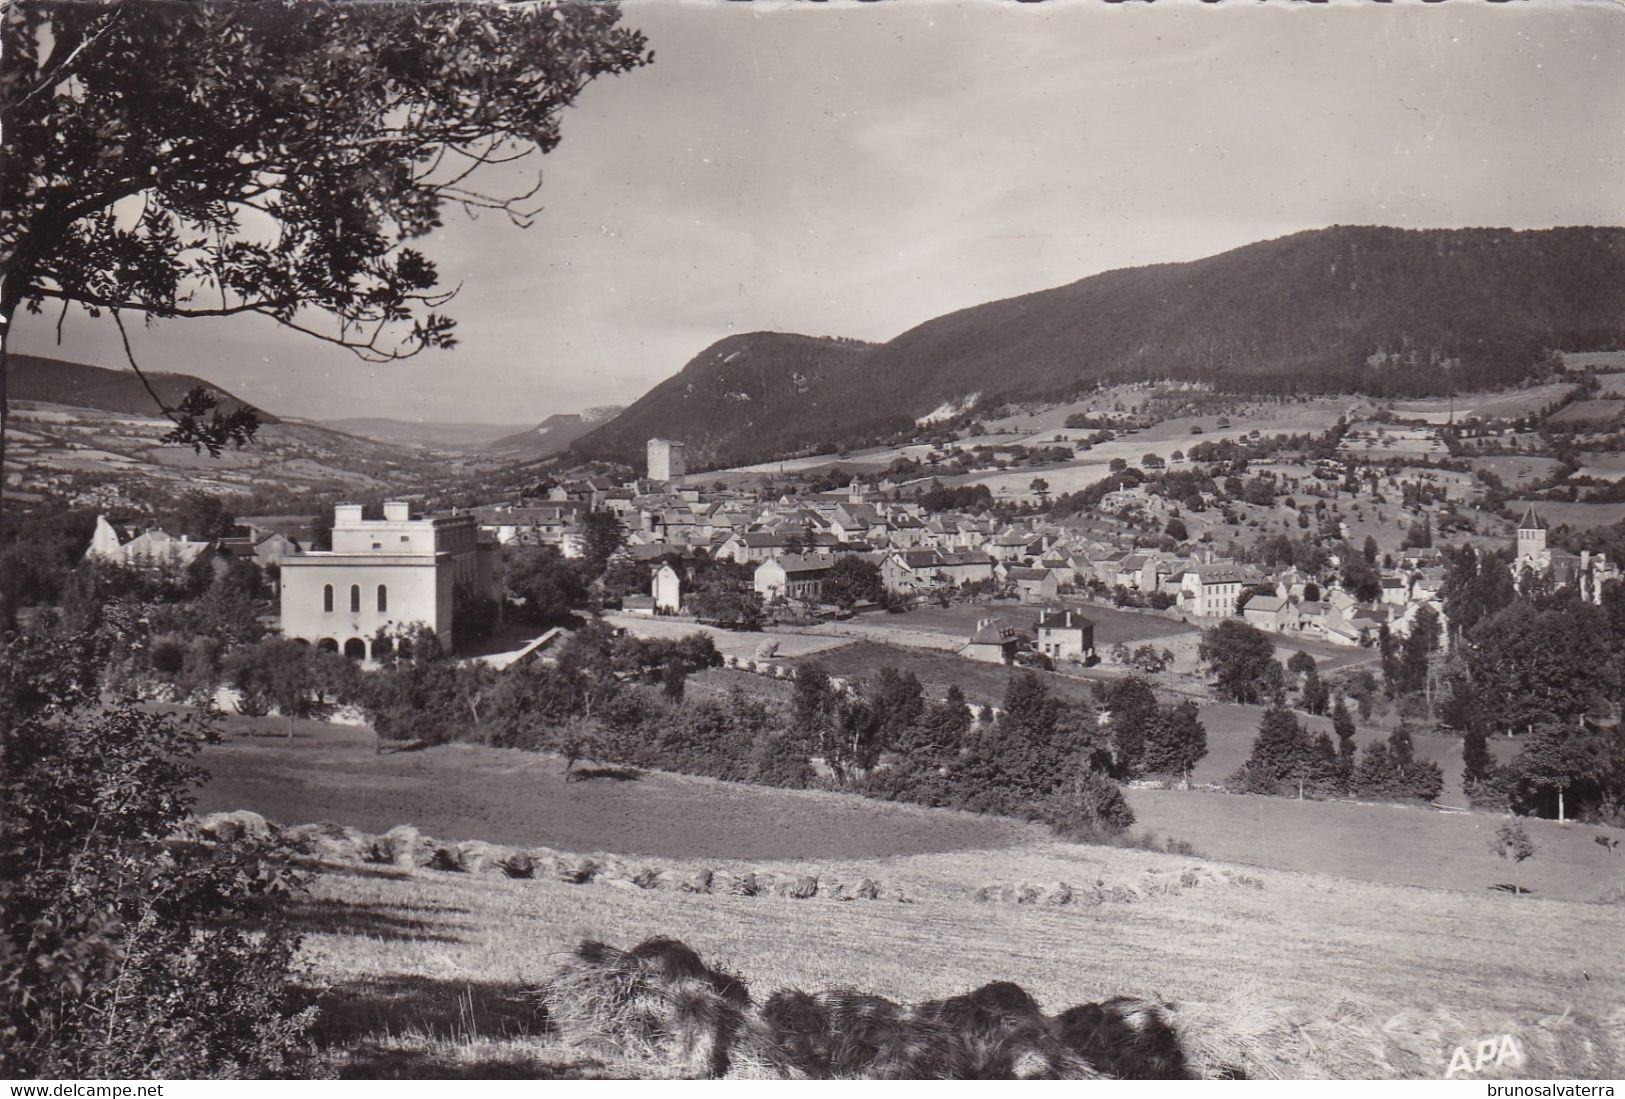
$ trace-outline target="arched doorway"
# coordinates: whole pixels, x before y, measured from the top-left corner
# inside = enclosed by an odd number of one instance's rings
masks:
[[[344,655],[351,660],[359,661],[367,659],[367,644],[362,638],[351,638],[344,643]]]
[[[394,647],[392,640],[387,637],[376,637],[372,643],[372,655],[375,660],[385,660],[392,654]]]
[[[402,661],[411,660],[413,657],[413,648],[411,640],[403,637],[399,642],[396,651],[397,658]]]
[[[318,652],[323,653],[337,653],[339,650],[339,646],[336,640],[332,638],[321,638],[317,643],[316,647]]]

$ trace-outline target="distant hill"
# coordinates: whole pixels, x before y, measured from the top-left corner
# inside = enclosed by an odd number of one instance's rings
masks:
[[[585,456],[630,457],[650,434],[684,440],[710,465],[770,459],[823,439],[846,443],[970,406],[1074,394],[1101,382],[1172,378],[1208,381],[1235,392],[1363,392],[1396,397],[1514,383],[1554,347],[1581,351],[1625,346],[1625,228],[1410,230],[1379,227],[1332,227],[1253,244],[1201,260],[1108,271],[1062,287],[980,305],[932,319],[879,346],[762,332],[721,340],[574,448]]]
[[[668,437],[689,443],[691,464],[713,466],[740,463],[836,439],[842,432],[823,410],[827,399],[841,393],[840,380],[874,346],[861,341],[758,331],[726,337],[702,351],[677,374],[656,386],[614,419],[582,437],[571,449],[582,455],[641,463],[649,437]]]
[[[321,426],[353,435],[399,445],[458,450],[475,450],[484,448],[502,438],[528,429],[523,424],[493,424],[473,422],[445,422],[395,419],[382,417],[361,417],[336,420],[320,421]]]
[[[613,419],[622,412],[621,406],[602,406],[577,414],[554,414],[535,426],[515,431],[487,443],[485,449],[499,454],[516,458],[544,458],[563,452],[573,443],[599,425]]]
[[[8,354],[8,398],[51,403],[114,412],[156,416],[161,414],[139,377],[131,370],[114,369],[32,355]],[[173,408],[192,389],[200,385],[216,393],[226,408],[245,407],[253,409],[265,425],[281,422],[276,416],[234,395],[220,386],[191,375],[148,371],[146,376],[161,400]]]

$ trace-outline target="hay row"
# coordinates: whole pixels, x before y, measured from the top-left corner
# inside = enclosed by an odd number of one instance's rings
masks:
[[[623,889],[760,897],[911,903],[902,891],[866,877],[853,881],[822,879],[813,874],[718,870],[630,861],[616,856],[585,856],[544,847],[522,848],[475,840],[456,843],[437,841],[407,824],[376,836],[351,827],[326,822],[282,827],[250,810],[210,814],[195,823],[199,838],[229,840],[245,836],[273,840],[301,856],[328,861],[389,865],[408,870],[421,869],[525,879],[550,879],[577,885],[594,884]]]
[[[1189,889],[1207,885],[1220,885],[1256,889],[1265,888],[1261,880],[1235,871],[1205,867],[1190,867],[1177,871],[1149,871],[1130,881],[1110,882],[1100,879],[1089,885],[1075,886],[1063,881],[1018,884],[994,883],[980,887],[972,895],[977,902],[1024,905],[1093,907],[1110,903],[1134,903],[1158,897],[1177,896]]]
[[[1613,1079],[1625,1069],[1625,1007],[1599,1019],[1565,1014],[1524,1019],[1441,1008],[1390,1012],[1344,1000],[1328,1012],[1308,1012],[1245,989],[1208,1004],[1121,997],[1077,1005],[1050,1016],[1018,985],[1000,981],[953,998],[908,1005],[847,988],[812,993],[785,988],[756,1003],[741,977],[708,966],[683,943],[662,937],[625,951],[594,941],[583,942],[548,984],[533,993],[557,1039],[568,1047],[607,1060],[618,1074],[661,1077],[912,1079],[1528,1079]]]

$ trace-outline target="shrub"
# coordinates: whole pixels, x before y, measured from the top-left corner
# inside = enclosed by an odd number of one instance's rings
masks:
[[[299,1010],[290,988],[290,964],[298,942],[285,928],[278,901],[300,883],[262,839],[246,834],[181,845],[171,839],[186,826],[201,771],[190,761],[214,733],[201,719],[184,722],[119,703],[104,706],[78,672],[96,666],[120,641],[34,635],[9,639],[0,659],[8,671],[0,685],[0,726],[7,727],[0,783],[0,857],[9,870],[1,886],[4,1017],[0,1021],[0,1073],[14,1078],[303,1077],[319,1071],[309,1033],[315,1009]],[[90,662],[62,663],[71,652]]]
[[[1061,837],[1078,842],[1091,842],[1120,835],[1133,825],[1135,817],[1120,787],[1106,776],[1092,771],[1077,771],[1059,789],[1037,804],[1035,815],[1046,823]]]

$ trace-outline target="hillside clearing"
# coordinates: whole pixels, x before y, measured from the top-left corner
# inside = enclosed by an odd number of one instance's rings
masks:
[[[1566,1010],[1600,1016],[1616,1010],[1625,961],[1617,909],[1524,898],[1371,885],[1308,874],[1260,872],[1257,889],[1222,887],[1087,909],[977,903],[971,894],[986,882],[1125,880],[1143,872],[1190,865],[1177,856],[1042,843],[1019,852],[980,856],[941,855],[799,867],[825,876],[876,873],[903,884],[915,903],[855,903],[623,890],[420,870],[340,866],[320,876],[300,909],[305,958],[322,991],[322,1037],[339,1051],[345,1076],[504,1076],[537,1078],[605,1074],[615,1067],[555,1044],[519,993],[548,979],[565,952],[587,936],[626,946],[657,934],[680,938],[713,964],[740,974],[759,998],[780,987],[854,987],[902,1001],[953,995],[992,980],[1015,980],[1050,1011],[1119,994],[1211,1001],[1244,991],[1326,1017],[1350,1000],[1386,1012],[1442,1006],[1508,1015],[1513,1029]],[[1443,1068],[1450,1050],[1427,1051]]]
[[[281,719],[229,719],[225,742],[207,749],[201,759],[211,776],[200,797],[199,813],[245,808],[286,823],[331,821],[378,833],[408,822],[439,838],[672,857],[703,856],[744,859],[860,857],[1010,846],[1031,830],[1013,822],[812,791],[789,791],[651,771],[632,781],[606,779],[566,783],[561,759],[546,754],[459,744],[378,755],[371,730],[298,721],[294,740],[284,739]]]
[[[246,808],[283,823],[330,821],[377,833],[407,822],[438,838],[656,857],[817,862],[936,855],[1000,862],[1015,849],[1048,842],[1044,828],[999,818],[878,801],[844,793],[782,790],[651,771],[631,781],[565,782],[563,760],[546,754],[459,744],[377,756],[370,731],[300,721],[290,742],[279,720],[237,718],[224,741],[202,755],[212,780],[203,788],[198,812]],[[1136,830],[1190,842],[1201,855],[1271,867],[1339,874],[1385,883],[1481,890],[1507,878],[1486,844],[1497,817],[1390,806],[1131,789],[1127,796],[1140,819]],[[1540,852],[1520,869],[1522,883],[1544,896],[1591,901],[1625,878],[1625,860],[1592,842],[1596,827],[1529,821]],[[1238,743],[1252,734],[1240,718],[1232,735],[1209,715],[1210,738]]]

